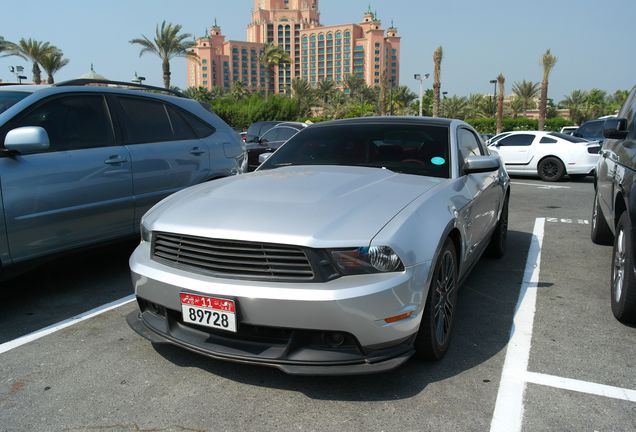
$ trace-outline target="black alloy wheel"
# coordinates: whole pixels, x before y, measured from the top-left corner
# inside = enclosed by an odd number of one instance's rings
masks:
[[[419,331],[415,340],[416,356],[425,360],[437,360],[443,357],[448,348],[456,310],[458,286],[458,270],[456,250],[450,237],[445,243],[436,262]]]
[[[552,182],[559,181],[563,177],[565,173],[565,169],[563,164],[558,158],[554,157],[546,157],[539,163],[538,168],[538,174],[541,179],[545,181]]]

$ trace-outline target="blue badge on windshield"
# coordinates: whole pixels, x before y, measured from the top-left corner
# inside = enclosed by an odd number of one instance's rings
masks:
[[[446,160],[444,158],[440,157],[434,157],[431,159],[431,163],[432,163],[435,165],[441,165],[445,164]]]

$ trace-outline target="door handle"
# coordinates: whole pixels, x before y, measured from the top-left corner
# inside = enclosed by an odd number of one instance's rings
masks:
[[[105,164],[114,165],[124,163],[128,161],[126,159],[122,157],[117,155],[112,155],[114,156],[110,156],[107,160],[104,161]]]
[[[201,155],[205,153],[205,150],[204,150],[199,147],[195,147],[189,152],[193,155],[194,155],[198,156]]]

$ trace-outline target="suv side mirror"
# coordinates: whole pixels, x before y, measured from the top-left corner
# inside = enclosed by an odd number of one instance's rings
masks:
[[[4,145],[5,149],[10,152],[21,153],[29,153],[38,151],[47,150],[50,146],[49,138],[46,130],[41,127],[35,126],[26,126],[11,130],[6,134]]]
[[[627,120],[623,118],[609,118],[605,120],[603,128],[603,135],[605,138],[616,139],[625,139],[627,135]]]
[[[487,156],[471,156],[467,157],[464,163],[463,171],[466,174],[488,172],[494,171],[500,168],[500,162],[498,156],[492,155]]]

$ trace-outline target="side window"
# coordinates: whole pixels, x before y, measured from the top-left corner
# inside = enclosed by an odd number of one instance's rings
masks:
[[[603,136],[603,129],[604,121],[595,121],[586,124],[580,127],[577,131],[577,136],[588,137],[599,137]]]
[[[195,116],[185,112],[181,112],[183,117],[194,131],[198,138],[204,138],[209,136],[216,132],[216,129],[212,126]]]
[[[542,137],[540,141],[541,144],[550,144],[557,143],[557,140],[547,137]]]
[[[169,118],[163,103],[139,98],[118,97],[125,118],[123,127],[126,136],[125,143],[130,144],[169,141],[174,139]]]
[[[172,127],[175,139],[180,140],[188,140],[197,138],[193,130],[190,126],[184,119],[178,110],[168,105],[166,106]]]
[[[535,137],[534,135],[524,134],[514,134],[516,135],[511,135],[500,140],[498,143],[499,146],[527,146],[531,145]]]
[[[483,155],[483,151],[480,144],[478,139],[472,132],[468,130],[463,128],[458,128],[458,141],[459,151],[461,156],[460,161],[461,166],[468,156],[476,156]]]
[[[38,126],[46,129],[50,142],[50,147],[48,151],[57,151],[74,150],[98,147],[105,147],[114,145],[113,133],[105,101],[103,95],[78,95],[59,97],[44,103],[27,114],[11,125],[11,129],[26,126]]]
[[[281,133],[282,128],[273,128],[264,134],[261,138],[262,143],[274,142],[282,140],[282,131]]]
[[[279,128],[279,132],[278,141],[287,141],[297,133],[298,133],[298,130],[292,128],[282,127],[284,128]]]

